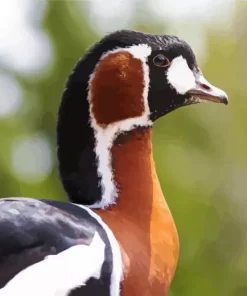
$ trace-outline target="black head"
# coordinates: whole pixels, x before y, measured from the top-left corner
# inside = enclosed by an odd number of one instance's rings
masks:
[[[152,121],[169,112],[179,107],[195,103],[210,101],[227,104],[228,100],[227,95],[221,90],[210,84],[203,76],[198,66],[195,55],[189,45],[184,41],[175,36],[161,35],[155,35],[126,30],[121,30],[108,35],[92,48],[90,54],[94,54],[97,50],[106,53],[117,48],[129,48],[131,53],[131,48],[136,47],[133,51],[136,58],[139,58],[148,65],[149,79],[148,101],[150,110],[150,118]]]

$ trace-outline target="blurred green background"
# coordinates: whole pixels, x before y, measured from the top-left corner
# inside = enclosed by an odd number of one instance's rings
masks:
[[[177,35],[188,41],[193,47],[206,78],[213,84],[226,91],[231,102],[227,107],[216,104],[201,104],[180,109],[159,120],[154,127],[153,139],[157,169],[165,195],[176,222],[181,242],[181,250],[178,268],[169,295],[176,296],[219,296],[223,295],[242,296],[247,295],[247,201],[246,197],[247,157],[246,115],[247,105],[247,1],[221,0],[186,1],[180,0],[125,0],[105,1],[101,0],[81,1],[10,0],[0,2],[0,172],[1,196],[25,196],[66,200],[64,193],[58,178],[56,154],[56,137],[55,130],[58,107],[66,78],[79,58],[91,44],[107,32],[122,28],[136,29],[157,33],[167,33]]]

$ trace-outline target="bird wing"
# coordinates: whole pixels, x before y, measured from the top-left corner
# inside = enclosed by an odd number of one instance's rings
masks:
[[[34,296],[32,295],[41,296],[65,296],[76,287],[84,286],[88,279],[92,277],[98,279],[100,278],[101,268],[104,261],[104,253],[105,245],[97,233],[96,233],[91,244],[89,245],[75,245],[56,255],[52,255],[48,256],[43,260],[26,268],[15,276],[11,281],[6,284],[4,288],[0,289],[0,296],[8,296],[19,295]],[[82,261],[84,267],[82,269]]]
[[[88,212],[72,204],[23,198],[0,199],[0,289],[0,296],[15,295],[15,294],[26,295],[36,295],[57,296],[68,295],[68,291],[84,285],[87,281],[92,282],[100,277],[104,270],[104,283],[100,280],[100,285],[105,284],[110,287],[111,265],[111,257],[106,249],[108,242],[104,237],[101,230],[93,218]]]

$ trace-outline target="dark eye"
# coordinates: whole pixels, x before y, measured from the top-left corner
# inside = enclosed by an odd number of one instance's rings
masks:
[[[156,66],[161,67],[167,67],[170,63],[168,59],[162,54],[159,54],[153,58],[153,62]]]

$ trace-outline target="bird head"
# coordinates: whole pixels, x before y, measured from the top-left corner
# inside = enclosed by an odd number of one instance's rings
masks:
[[[68,79],[60,107],[57,127],[59,168],[63,184],[71,199],[76,202],[86,203],[104,207],[114,203],[117,192],[114,182],[114,168],[111,168],[111,149],[116,143],[118,136],[138,128],[150,128],[156,119],[180,107],[202,102],[215,102],[227,104],[228,100],[227,95],[221,90],[210,84],[204,77],[198,65],[194,54],[190,46],[184,41],[174,36],[160,35],[155,35],[126,30],[122,30],[107,35],[93,45],[77,64]]]
[[[89,99],[91,115],[95,123],[105,125],[111,124],[128,119],[132,119],[133,124],[136,118],[136,125],[145,124],[145,120],[151,122],[164,115],[180,107],[196,103],[205,102],[209,101],[227,104],[228,100],[227,95],[221,90],[210,84],[204,77],[198,65],[194,54],[190,46],[184,41],[174,36],[145,34],[140,32],[136,32],[124,30],[107,35],[97,45],[93,47],[88,57],[92,57],[93,53],[100,49],[105,49],[96,64],[89,81]]]

